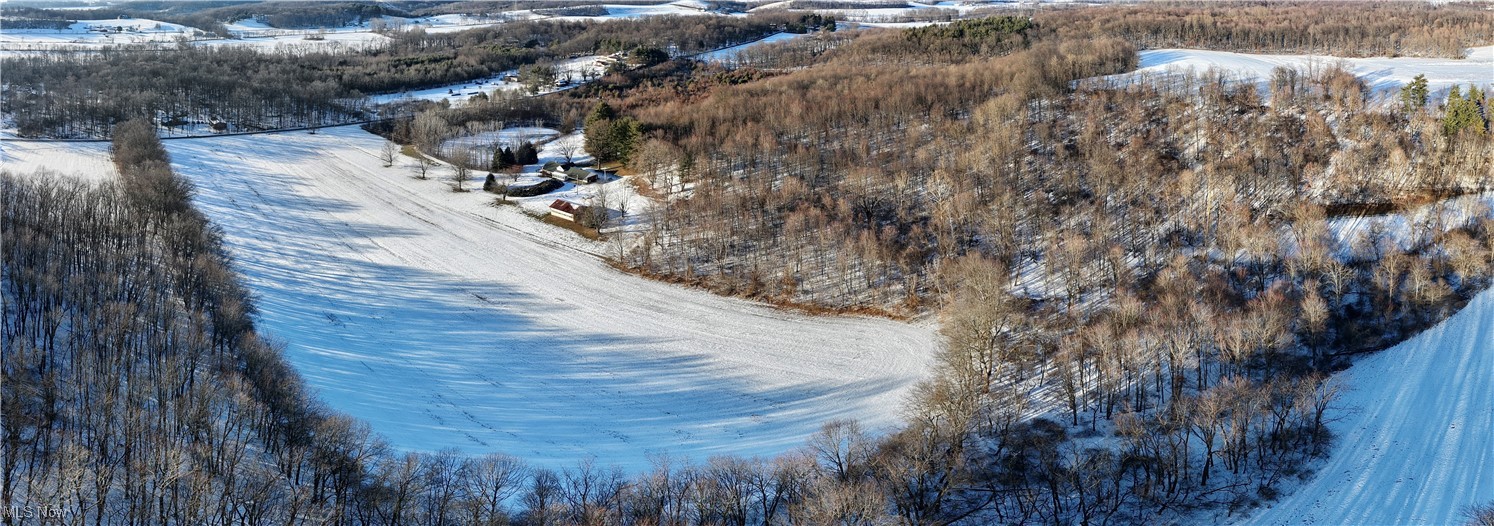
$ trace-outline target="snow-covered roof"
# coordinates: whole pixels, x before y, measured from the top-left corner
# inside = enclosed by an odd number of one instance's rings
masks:
[[[586,209],[586,205],[563,199],[556,199],[550,204],[549,208],[570,214],[574,214]]]

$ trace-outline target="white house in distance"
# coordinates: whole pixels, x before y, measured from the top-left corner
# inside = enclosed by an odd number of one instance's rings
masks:
[[[557,199],[549,205],[549,214],[554,217],[570,221],[575,222],[577,216],[585,213],[587,208],[585,205],[564,199]]]

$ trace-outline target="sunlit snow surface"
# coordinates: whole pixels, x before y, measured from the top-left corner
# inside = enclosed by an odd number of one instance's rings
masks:
[[[1335,434],[1332,454],[1316,477],[1244,524],[1461,524],[1463,507],[1494,501],[1494,289],[1480,294],[1463,310],[1441,324],[1397,346],[1366,358],[1341,375],[1349,391],[1340,404],[1349,410],[1329,426]]]
[[[513,206],[495,207],[492,193],[453,193],[440,172],[418,181],[404,163],[388,169],[376,158],[383,140],[352,126],[305,132],[164,141],[177,171],[197,183],[197,205],[223,230],[235,264],[257,297],[259,328],[285,344],[287,357],[328,406],[365,421],[399,448],[429,451],[455,446],[469,453],[503,451],[543,465],[561,466],[589,457],[631,469],[645,468],[650,452],[703,459],[716,454],[767,455],[793,449],[830,418],[858,418],[873,427],[894,425],[911,386],[924,377],[937,342],[931,326],[857,317],[810,317],[623,274],[593,256],[609,248],[525,216]],[[7,168],[24,171],[58,158],[54,148],[69,149],[68,166],[93,171],[107,166],[105,143],[5,143]]]
[[[749,43],[700,54],[695,58],[705,62],[728,63],[733,62],[741,52],[756,46],[784,41],[805,36],[805,34],[785,33],[776,33],[760,40]]]
[[[1352,74],[1362,79],[1373,91],[1382,92],[1399,88],[1419,74],[1425,75],[1432,91],[1442,91],[1455,84],[1474,84],[1485,87],[1494,82],[1494,45],[1469,49],[1465,59],[1433,58],[1345,58],[1311,55],[1253,54],[1191,49],[1162,49],[1141,51],[1139,70],[1101,78],[1121,82],[1141,76],[1155,77],[1190,72],[1198,75],[1214,69],[1233,79],[1267,83],[1276,67],[1286,67],[1306,71],[1318,70],[1341,64]]]

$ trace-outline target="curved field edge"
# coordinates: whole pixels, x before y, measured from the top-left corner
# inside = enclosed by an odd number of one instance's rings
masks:
[[[1494,290],[1483,291],[1455,315],[1407,341],[1363,359],[1341,374],[1348,390],[1341,403],[1340,418],[1330,424],[1336,442],[1326,462],[1317,469],[1317,475],[1241,524],[1454,524],[1460,522],[1462,509],[1494,500],[1494,381]]]
[[[700,460],[719,454],[768,456],[798,447],[826,421],[851,417],[874,429],[896,425],[907,393],[925,375],[938,343],[931,323],[910,324],[870,317],[812,317],[617,272],[591,253],[602,249],[494,202],[491,193],[454,193],[440,175],[418,181],[405,166],[383,167],[377,157],[383,140],[354,126],[319,131],[165,142],[177,172],[197,184],[196,205],[222,229],[236,268],[256,295],[261,331],[286,342],[286,355],[329,406],[365,421],[398,448],[425,452],[455,447],[467,453],[506,452],[540,465],[570,465],[587,458],[639,470],[657,453]],[[27,165],[27,149],[41,146],[11,144],[7,155]]]

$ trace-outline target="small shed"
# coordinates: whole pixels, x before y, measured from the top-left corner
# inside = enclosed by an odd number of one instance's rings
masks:
[[[549,205],[549,215],[570,221],[576,221],[577,216],[584,214],[588,208],[584,205],[564,199],[557,199]]]
[[[563,177],[567,167],[564,167],[558,162],[551,161],[544,164],[540,170],[541,174],[551,177]]]

